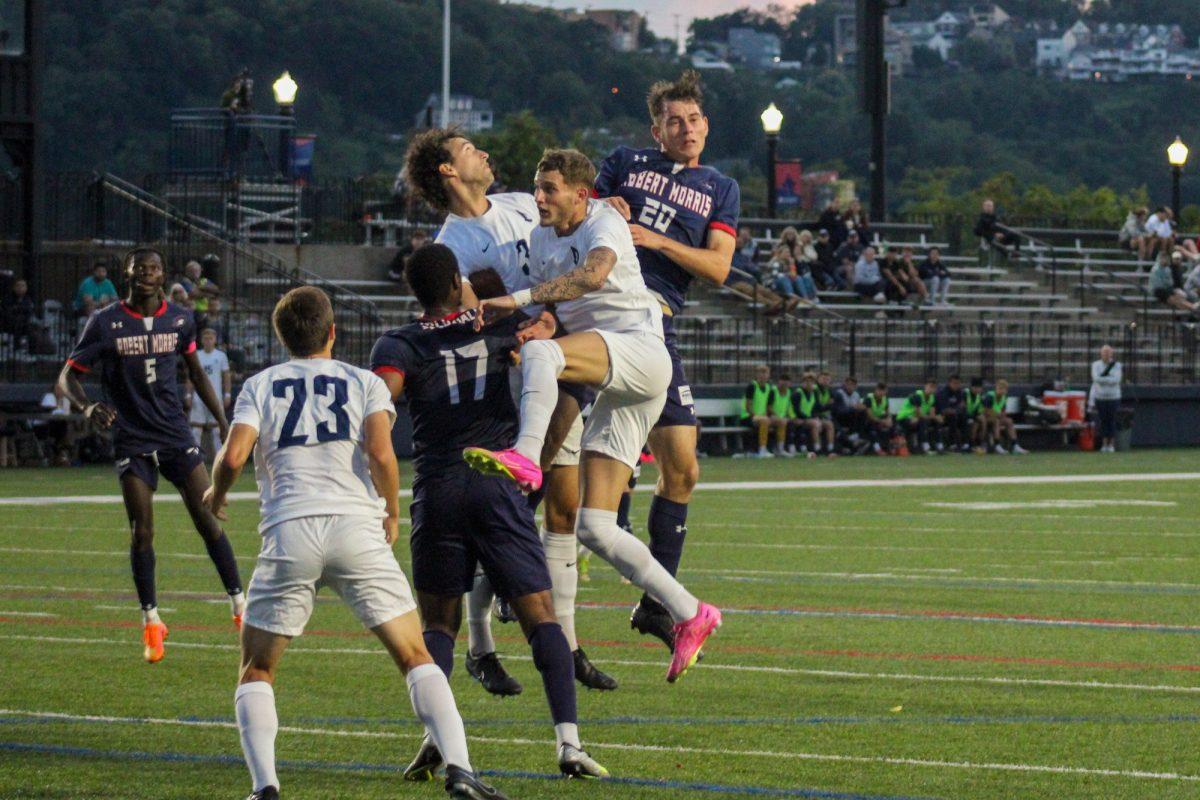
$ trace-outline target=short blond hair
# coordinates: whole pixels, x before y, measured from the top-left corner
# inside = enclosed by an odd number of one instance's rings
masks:
[[[537,167],[537,172],[559,172],[562,176],[565,183],[571,186],[586,186],[590,187],[594,184],[596,175],[596,168],[590,159],[580,151],[573,149],[561,149],[547,148],[543,153]]]

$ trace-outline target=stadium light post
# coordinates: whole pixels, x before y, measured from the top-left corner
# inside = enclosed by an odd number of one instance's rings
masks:
[[[776,206],[777,200],[775,182],[778,140],[783,120],[783,114],[773,102],[761,113],[760,117],[767,140],[768,151],[767,168],[767,216],[773,220],[776,216]]]
[[[451,0],[444,0],[443,17],[442,90],[441,127],[445,128],[450,126],[450,52]]]
[[[1179,222],[1181,210],[1181,180],[1183,168],[1186,164],[1190,150],[1178,135],[1175,140],[1167,149],[1168,159],[1172,169],[1172,209],[1177,226]]]

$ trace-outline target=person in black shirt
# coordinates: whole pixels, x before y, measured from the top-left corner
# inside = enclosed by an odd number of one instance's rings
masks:
[[[918,275],[928,288],[928,295],[931,303],[944,306],[948,305],[948,292],[951,280],[949,271],[945,263],[941,259],[940,249],[932,246],[928,251],[927,258],[921,262],[918,268]]]
[[[830,242],[834,249],[840,246],[846,239],[847,230],[843,221],[838,199],[834,198],[829,203],[818,218],[817,223],[819,229],[823,229],[829,231]]]
[[[822,289],[829,290],[844,290],[848,285],[844,272],[838,268],[838,262],[834,254],[836,249],[828,229],[820,228],[814,247],[817,257],[813,272]]]
[[[1005,255],[1016,243],[1016,238],[1009,229],[1000,223],[996,214],[994,201],[986,198],[982,203],[980,215],[973,230],[974,234],[980,238],[981,248],[981,254],[995,248]]]
[[[935,410],[944,418],[943,431],[949,432],[949,446],[963,452],[969,452],[971,448],[971,418],[967,415],[965,405],[966,399],[960,375],[954,374],[948,377],[947,384],[937,391],[935,398]],[[938,441],[938,451],[942,452],[944,443]]]
[[[6,333],[14,337],[14,343],[18,343],[22,338],[27,339],[31,337],[34,331],[34,323],[36,315],[36,306],[28,294],[28,283],[23,279],[18,279],[13,282],[11,289],[0,304],[0,332]]]
[[[884,257],[880,262],[880,271],[887,299],[892,302],[905,302],[909,296],[906,267],[900,259],[899,247],[894,246],[888,246]]]
[[[424,230],[418,229],[412,232],[408,242],[399,249],[389,264],[388,268],[387,277],[391,280],[398,282],[402,280],[404,269],[414,252],[428,243],[428,235]]]

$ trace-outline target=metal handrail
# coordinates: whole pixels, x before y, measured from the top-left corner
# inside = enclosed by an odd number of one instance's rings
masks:
[[[1002,230],[1015,234],[1020,238],[1028,240],[1035,248],[1039,247],[1049,253],[1051,264],[1051,293],[1057,294],[1058,275],[1057,250],[1052,244],[1045,240],[1037,237],[1022,229],[1001,226]],[[1084,302],[1082,296],[1081,306]]]

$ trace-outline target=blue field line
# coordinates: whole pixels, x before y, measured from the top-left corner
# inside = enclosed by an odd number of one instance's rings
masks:
[[[933,798],[902,795],[881,795],[802,788],[783,788],[759,786],[743,786],[629,777],[605,778],[602,783],[686,791],[695,791],[724,794],[782,797],[814,798],[824,800],[934,800]],[[0,742],[0,751],[132,761],[157,761],[175,763],[201,763],[243,766],[244,762],[240,757],[229,755],[207,755],[171,752],[119,751],[71,746],[14,742]],[[283,759],[277,762],[277,766],[285,768],[335,771],[401,773],[403,769],[398,765],[357,762],[333,762]],[[563,775],[520,771],[496,770],[480,770],[479,774],[487,777],[563,781]]]

